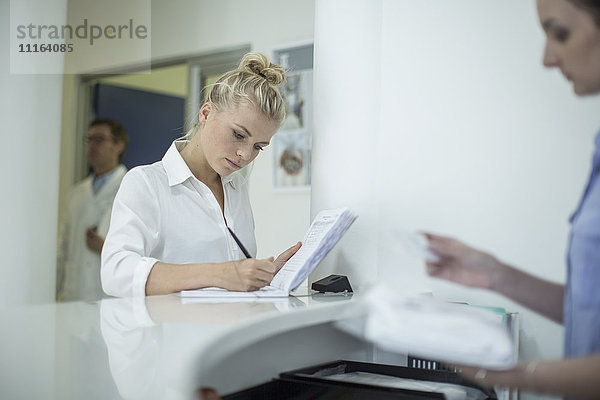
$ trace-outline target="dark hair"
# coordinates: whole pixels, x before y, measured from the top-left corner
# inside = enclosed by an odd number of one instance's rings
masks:
[[[583,10],[591,15],[595,22],[598,27],[600,27],[600,1],[596,0],[567,0],[575,6]]]
[[[119,162],[121,162],[126,148],[128,143],[128,135],[124,125],[117,121],[112,119],[106,118],[97,118],[89,123],[89,128],[100,125],[105,125],[109,126],[114,143],[120,142],[124,142],[124,147],[123,151],[119,156]]]

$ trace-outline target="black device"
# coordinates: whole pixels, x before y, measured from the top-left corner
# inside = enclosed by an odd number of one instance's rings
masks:
[[[339,275],[330,275],[326,277],[312,283],[311,289],[324,293],[329,292],[337,293],[346,291],[347,292],[353,292],[349,281],[347,276]]]

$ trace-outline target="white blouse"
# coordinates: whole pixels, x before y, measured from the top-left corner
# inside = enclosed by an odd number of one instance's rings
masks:
[[[103,290],[110,295],[122,297],[144,296],[147,278],[154,264],[158,261],[177,264],[222,262],[245,258],[243,254],[228,231],[219,204],[210,189],[193,175],[179,152],[186,145],[187,141],[174,141],[162,159],[154,164],[134,168],[125,175],[114,201],[110,226],[102,251],[101,279]],[[228,226],[234,231],[251,255],[256,256],[256,243],[254,233],[254,223],[245,180],[241,174],[235,172],[230,175],[221,178],[225,197],[225,216]]]

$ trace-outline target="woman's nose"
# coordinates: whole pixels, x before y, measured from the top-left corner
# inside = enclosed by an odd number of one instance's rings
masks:
[[[251,154],[249,150],[244,147],[240,147],[237,152],[237,155],[241,158],[245,160],[248,160]]]
[[[543,65],[546,67],[554,67],[558,66],[559,62],[557,54],[555,50],[551,44],[546,41],[546,44],[544,49],[543,58]]]

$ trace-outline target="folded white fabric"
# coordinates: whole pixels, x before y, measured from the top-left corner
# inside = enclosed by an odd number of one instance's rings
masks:
[[[386,350],[449,363],[478,366],[493,369],[505,369],[513,367],[516,362],[516,356],[511,338],[500,316],[491,311],[460,304],[449,303],[431,298],[409,298],[401,296],[384,287],[377,287],[367,294],[364,300],[365,304],[364,339],[369,341]]]

